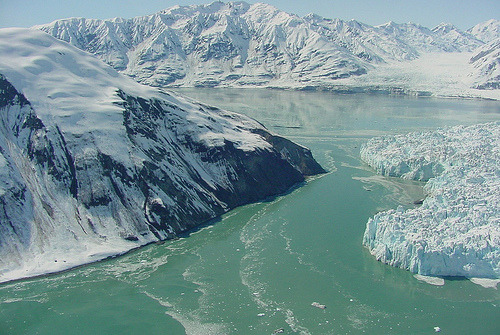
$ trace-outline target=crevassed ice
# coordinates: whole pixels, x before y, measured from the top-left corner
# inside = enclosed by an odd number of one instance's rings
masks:
[[[377,214],[368,220],[363,239],[363,243],[378,260],[422,275],[439,276],[457,276],[491,278],[500,278],[500,122],[465,127],[460,126],[427,132],[373,138],[361,148],[361,158],[379,173],[384,175],[426,181],[425,189],[427,197],[419,208],[405,210],[401,207]]]

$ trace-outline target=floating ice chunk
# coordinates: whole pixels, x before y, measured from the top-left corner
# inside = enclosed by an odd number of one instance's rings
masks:
[[[480,278],[469,278],[470,281],[475,284],[480,285],[486,288],[492,288],[497,289],[497,286],[499,282],[500,284],[500,279],[496,279]]]
[[[427,276],[416,274],[413,276],[420,281],[422,281],[432,285],[438,286],[442,286],[446,283],[445,282],[443,278],[428,276]]]
[[[319,302],[315,302],[311,303],[311,306],[322,309],[326,309],[326,305],[318,303]]]
[[[435,326],[434,329],[435,332],[440,332],[441,330],[441,328],[437,326]]]

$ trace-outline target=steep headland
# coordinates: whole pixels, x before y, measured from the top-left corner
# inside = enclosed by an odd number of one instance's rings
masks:
[[[308,176],[324,172],[306,148],[271,133],[263,125],[247,117],[205,105],[177,95],[138,84],[87,53],[37,30],[21,29],[1,29],[0,34],[0,239],[0,282],[13,279],[61,270],[123,252],[144,244],[174,237],[237,206],[282,193]]]

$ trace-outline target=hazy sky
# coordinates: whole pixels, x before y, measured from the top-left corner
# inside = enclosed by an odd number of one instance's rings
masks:
[[[303,1],[289,0],[269,0],[267,1],[246,1],[250,3],[265,2],[285,11],[302,16],[312,12],[328,18],[354,19],[372,25],[382,24],[391,20],[399,23],[410,22],[418,23],[431,28],[442,22],[453,23],[458,27],[465,30],[476,24],[493,18],[500,19],[500,0],[472,0],[468,1],[456,0],[361,0],[357,1],[337,0],[332,1],[322,0]],[[126,18],[154,13],[177,4],[182,5],[208,3],[213,1],[195,0],[149,0],[145,1],[135,0],[0,0],[0,27],[28,27],[33,25],[47,23],[57,19],[70,17],[103,18],[121,17]]]

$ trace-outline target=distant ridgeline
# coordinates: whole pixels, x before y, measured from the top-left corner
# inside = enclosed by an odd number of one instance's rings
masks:
[[[392,22],[378,26],[372,26],[352,20],[328,19],[312,14],[302,17],[281,11],[272,6],[260,3],[251,5],[244,2],[215,2],[208,5],[175,6],[152,15],[127,19],[118,18],[107,20],[71,18],[36,27],[81,49],[92,53],[119,71],[130,76],[140,83],[157,86],[243,87],[247,86],[310,89],[341,89],[338,79],[363,75],[385,64],[412,61],[427,53],[474,53],[464,60],[461,71],[470,74],[466,77],[468,87],[483,89],[499,89],[500,76],[499,55],[500,21],[492,20],[479,24],[465,32],[449,24],[442,24],[432,29],[413,23],[399,24]]]
[[[141,85],[122,75],[91,55],[38,30],[11,28],[0,31],[0,282],[30,276],[57,271],[118,254],[147,243],[172,238],[235,207],[281,194],[308,176],[324,172],[306,148],[271,133],[258,122],[248,117],[204,105],[186,98]]]

